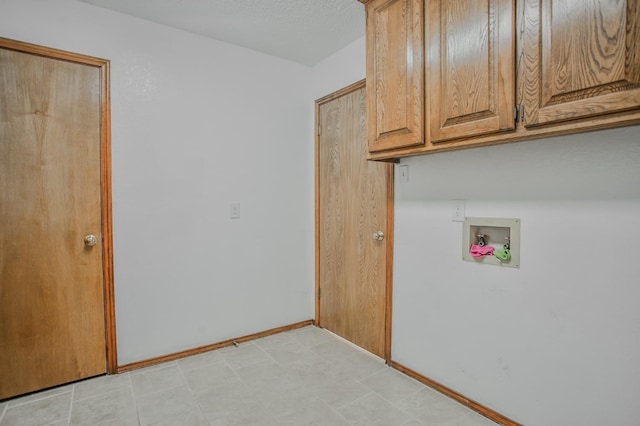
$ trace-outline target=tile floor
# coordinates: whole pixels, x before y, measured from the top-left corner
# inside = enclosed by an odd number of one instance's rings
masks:
[[[20,398],[0,402],[0,426],[112,425],[116,426],[143,425],[191,426],[202,425],[320,425],[413,426],[426,425],[467,426],[496,426],[493,422],[445,397],[416,381],[388,367],[380,360],[324,330],[311,326],[183,359],[118,375],[99,377]]]

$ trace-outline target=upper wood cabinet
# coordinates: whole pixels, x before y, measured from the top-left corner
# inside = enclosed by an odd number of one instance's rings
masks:
[[[367,15],[367,106],[370,159],[386,159],[473,146],[502,143],[640,123],[640,0],[359,0],[365,4]]]
[[[369,148],[370,152],[420,145],[424,144],[424,127],[425,123],[423,103],[424,89],[424,38],[423,21],[424,17],[423,0],[371,0],[366,4],[367,28],[367,121]]]
[[[427,80],[426,102],[428,109],[428,139],[433,143],[514,129],[515,85],[515,70],[514,65],[515,43],[514,0],[427,0],[427,54],[426,58]]]
[[[640,104],[640,6],[638,0],[617,1],[607,0],[526,0],[524,16],[525,33],[524,46],[525,69],[524,80],[524,91],[525,125],[532,126],[596,116],[637,108]]]

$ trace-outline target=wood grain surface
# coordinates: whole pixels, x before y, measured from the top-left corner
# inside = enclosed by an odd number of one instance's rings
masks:
[[[599,0],[584,1],[568,0],[526,0],[525,7],[524,76],[525,80],[524,101],[527,127],[550,123],[591,117],[640,108],[640,2],[636,0],[617,1]]]
[[[428,109],[428,140],[433,143],[459,138],[511,130],[515,128],[514,116],[515,94],[515,70],[514,63],[515,41],[514,0],[481,0],[470,2],[463,0],[428,0],[427,18],[427,81],[426,94]]]
[[[433,141],[429,126],[424,144],[381,151],[370,151],[368,158],[372,160],[389,161],[404,157],[521,141],[640,124],[640,0],[624,0],[613,2],[602,0],[585,1],[555,0],[515,0],[516,56],[513,66],[516,71],[515,104],[524,106],[524,120],[517,123],[515,129],[478,135],[474,132],[462,134],[459,138]],[[427,87],[432,86],[431,69],[427,69]],[[427,23],[427,41],[431,36],[431,18]],[[433,93],[427,88],[424,95],[432,101]],[[429,105],[427,121],[431,121],[433,107]],[[567,21],[570,31],[564,31],[562,22]],[[429,62],[432,55],[429,50],[425,61]],[[507,21],[503,18],[502,22],[506,27]]]
[[[0,48],[0,193],[0,353],[0,399],[100,374],[106,372],[105,327],[105,301],[103,293],[101,199],[101,83],[100,68]],[[83,240],[86,234],[95,234],[99,243],[93,247],[86,247]]]
[[[424,9],[422,0],[374,0],[366,4],[367,28],[367,96],[369,151],[377,151],[424,144],[424,28]]]
[[[319,133],[318,142],[318,247],[319,303],[318,324],[371,352],[381,357],[385,357],[386,303],[386,260],[387,242],[373,240],[373,233],[387,230],[387,182],[390,165],[367,161],[366,105],[365,88],[360,88],[318,106]]]

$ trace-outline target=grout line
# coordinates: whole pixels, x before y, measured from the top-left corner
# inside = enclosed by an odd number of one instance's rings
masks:
[[[411,379],[419,385],[416,390],[394,402],[386,398],[381,394],[364,383],[359,379],[359,383],[368,388],[370,392],[376,395],[381,398],[381,399],[408,416],[409,418],[420,421],[420,420],[405,410],[401,407],[396,404],[403,400],[405,400],[417,394],[425,389],[429,389],[427,386],[412,378],[404,374],[395,370],[391,370],[394,374],[399,373],[399,376]],[[372,377],[378,374],[382,374],[386,370],[382,370],[367,377]]]
[[[278,366],[282,367],[282,365],[274,358],[263,348],[257,343],[255,343],[255,346],[270,359],[274,363]],[[280,344],[279,346],[281,346]]]
[[[428,389],[433,391],[444,398],[449,399],[418,380],[400,371],[391,368],[392,373],[391,375],[382,363],[381,368],[378,370],[366,375],[366,377],[358,378],[349,376],[349,379],[363,387],[363,394],[348,403],[337,405],[331,405],[316,393],[316,389],[310,389],[310,395],[319,403],[326,407],[349,425],[356,424],[363,419],[360,418],[350,421],[342,414],[341,410],[345,410],[346,408],[356,406],[368,397],[376,396],[407,416],[408,420],[421,421],[419,417],[413,415],[411,412],[401,408],[398,404],[408,400],[416,395],[424,389]],[[407,378],[418,384],[415,390],[400,398],[393,402],[386,398],[377,391],[364,383],[366,380],[378,374],[386,374],[390,379],[396,380],[396,374],[398,379]],[[148,373],[155,373],[166,368],[177,366],[179,375],[183,378],[183,384],[159,391],[156,391],[139,396],[144,397],[163,391],[185,386],[194,397],[199,413],[206,419],[203,407],[198,400],[198,394],[191,387],[186,377],[185,373],[192,370],[184,370],[177,361],[173,360],[149,369]],[[197,368],[205,368],[211,365],[220,364],[225,366],[231,370],[233,374],[245,387],[249,385],[239,374],[237,370],[231,363],[236,355],[235,348],[231,347],[225,350],[224,355],[229,354],[227,358],[219,352],[219,359],[213,363],[204,365]],[[122,391],[129,387],[133,401],[138,423],[142,425],[138,404],[139,399],[134,392],[133,381],[134,374],[128,372],[124,372],[127,376],[128,385],[125,384],[119,385],[116,389],[86,398],[85,397],[82,401],[118,391]],[[251,342],[245,342],[241,343],[241,347],[252,345],[259,350],[258,354],[262,353],[267,356],[266,361],[271,360],[277,365],[287,370],[291,369],[295,358],[289,357],[287,362],[280,363],[275,360],[266,349],[261,346],[258,340]],[[75,390],[76,385],[74,383],[67,392],[62,392],[18,405],[19,406],[46,399],[55,396],[59,396],[70,392],[71,396],[69,412],[66,425],[69,426],[76,401],[75,400]],[[329,336],[335,336],[337,342],[353,346],[367,354],[369,354],[373,359],[380,360],[380,358],[367,352],[360,348],[326,330],[321,330]],[[263,404],[264,399],[258,396],[257,401],[261,407],[266,409],[265,413],[271,418],[277,418],[269,409],[268,405]],[[0,424],[7,418],[6,414],[9,408],[8,402],[0,411]],[[312,348],[306,345],[295,337],[291,336],[293,341],[298,343],[308,351]],[[238,371],[243,368],[257,366],[266,362],[261,360],[258,364],[252,363],[248,365],[238,367]],[[340,355],[341,359],[350,359],[353,355],[347,353],[346,355]],[[473,410],[469,410],[468,417],[477,414]],[[141,368],[135,375],[145,373]],[[290,333],[304,333],[300,330],[295,330]],[[304,381],[300,381],[303,387],[307,387]],[[325,342],[324,341],[318,344],[330,342],[334,340],[330,339]],[[392,398],[396,394],[390,394]],[[193,356],[200,356],[200,353]],[[254,352],[250,350],[250,355]],[[457,403],[463,407],[465,405]],[[210,351],[215,352],[219,350]]]
[[[180,375],[183,379],[184,380],[184,384],[192,395],[193,395],[195,400],[197,400],[197,393],[191,387],[179,363],[177,363],[178,370]],[[135,395],[134,398],[135,400]]]
[[[26,405],[44,400],[50,398],[66,394],[71,392],[71,390],[67,390],[57,393],[52,393],[48,395],[44,395],[37,398],[38,392],[25,396],[16,397],[18,399],[27,398],[32,395],[35,398],[30,400],[19,403],[10,406],[11,400],[7,401],[7,409],[11,408],[20,407]],[[41,392],[44,394],[52,390],[45,390]],[[67,386],[69,385],[64,385]]]
[[[128,375],[129,386],[132,397],[138,425],[141,425],[142,423],[140,419],[140,415],[138,407],[137,398],[134,391],[133,387],[132,376],[129,372],[125,372],[127,373],[123,373]]]
[[[318,399],[320,403],[321,403],[332,412],[347,423],[351,425],[352,423],[347,419],[339,412],[339,408],[334,407],[330,405],[325,401],[321,398],[319,398],[316,396]]]
[[[340,407],[335,409],[334,411],[336,411],[340,417],[344,419],[348,424],[354,424],[346,418],[340,411],[341,410],[354,404],[366,398],[370,395],[373,394],[378,394],[369,388],[369,392],[368,392],[363,395],[344,405]],[[360,419],[357,419],[356,422],[357,423]]]
[[[71,394],[69,409],[68,417],[67,422],[67,426],[69,426],[71,421],[71,417],[74,405],[75,391],[76,384],[75,386],[75,383],[72,387]]]

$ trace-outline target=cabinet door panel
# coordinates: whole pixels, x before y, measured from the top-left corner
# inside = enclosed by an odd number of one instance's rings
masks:
[[[367,104],[369,150],[372,152],[390,149],[424,144],[424,111],[423,104],[424,70],[423,57],[424,43],[423,28],[424,12],[422,0],[373,0],[367,4]]]
[[[515,81],[514,55],[515,45],[514,22],[514,2],[510,0],[428,0],[427,21],[427,73],[428,77],[426,97],[429,108],[429,141],[436,142],[514,129]]]
[[[604,0],[525,0],[525,39],[524,43],[525,63],[524,78],[525,87],[524,100],[526,125],[530,126],[590,117],[633,109],[640,108],[640,9],[638,0],[615,1]]]

